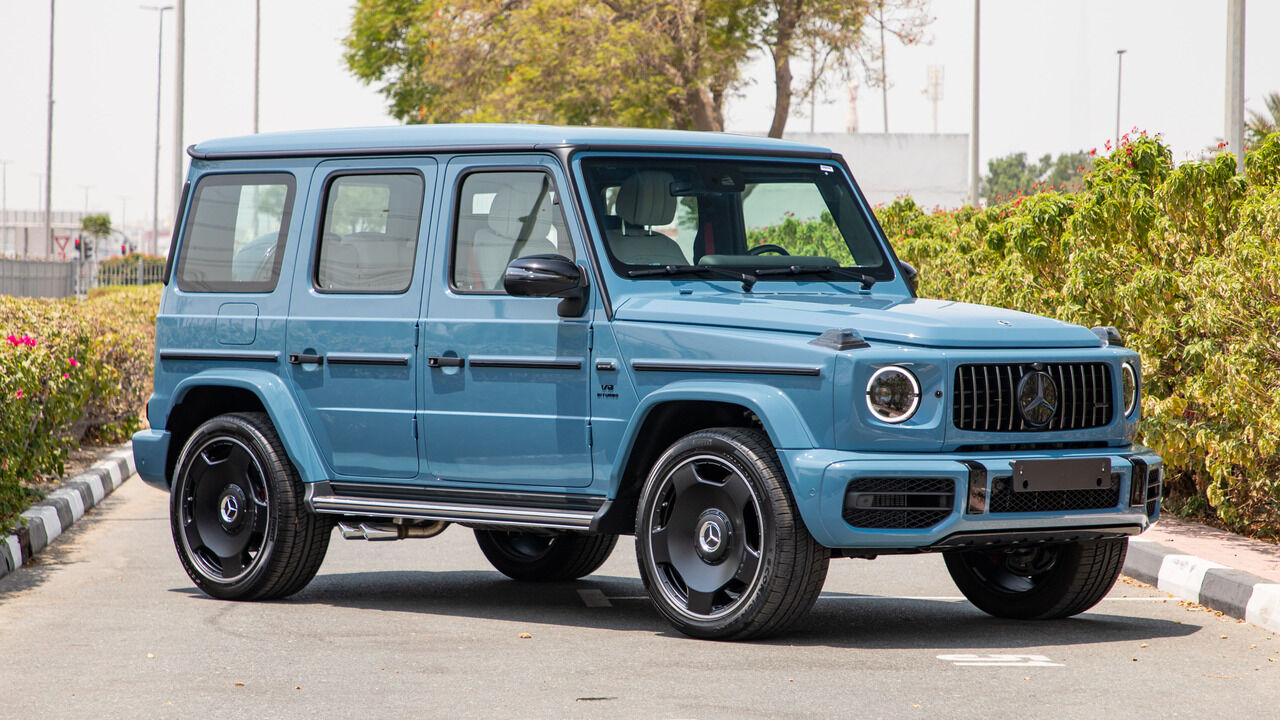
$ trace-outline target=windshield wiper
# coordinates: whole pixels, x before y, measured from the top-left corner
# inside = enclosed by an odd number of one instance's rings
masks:
[[[863,290],[869,290],[876,282],[875,278],[850,268],[831,266],[808,266],[790,265],[792,266],[758,269],[755,274],[760,276],[773,275],[835,275],[860,282]]]
[[[744,292],[750,292],[758,280],[754,275],[712,265],[664,265],[655,267],[632,270],[627,273],[628,277],[637,277],[667,275],[702,274],[713,274],[734,279],[740,281]]]

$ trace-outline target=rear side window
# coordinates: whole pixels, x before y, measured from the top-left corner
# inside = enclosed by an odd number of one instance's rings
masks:
[[[292,174],[238,174],[204,176],[194,190],[178,261],[178,287],[185,292],[272,292],[277,284],[295,193],[295,184]]]
[[[424,195],[424,183],[419,175],[412,173],[368,174],[339,176],[330,182],[326,193],[323,228],[319,243],[315,282],[317,289],[326,292],[397,293],[406,291],[411,283]]]

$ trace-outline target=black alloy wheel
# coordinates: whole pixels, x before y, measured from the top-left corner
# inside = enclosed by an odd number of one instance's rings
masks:
[[[267,416],[261,412],[217,416],[198,427],[184,446],[175,469],[171,500],[171,528],[177,553],[191,580],[208,595],[224,599],[270,599],[291,595],[306,585],[317,572],[326,552],[333,520],[307,512],[303,498],[303,486]]]
[[[829,552],[814,542],[801,522],[775,454],[761,432],[739,428],[719,428],[690,434],[673,445],[654,466],[640,499],[637,523],[637,552],[642,578],[657,609],[679,630],[694,637],[732,639],[758,637],[782,631],[803,616],[816,599],[825,578]]]
[[[1127,538],[1106,539],[1008,549],[945,552],[946,566],[958,588],[976,607],[995,617],[1032,620],[1065,618],[1083,612],[1097,604],[1112,588],[1122,568],[1127,550]]]
[[[480,548],[494,568],[510,578],[523,581],[542,582],[575,580],[590,574],[600,567],[609,557],[616,544],[617,536],[604,534],[591,535],[570,532],[554,533],[542,533],[476,529],[475,534]]]

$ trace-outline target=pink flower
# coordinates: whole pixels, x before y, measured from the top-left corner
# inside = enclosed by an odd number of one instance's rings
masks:
[[[70,378],[68,373],[63,373],[61,378],[65,380]]]
[[[7,338],[7,340],[10,344],[15,346],[21,343],[15,335],[11,334]]]
[[[78,362],[75,358],[68,358],[68,362],[72,368],[77,367],[79,363]]]
[[[16,391],[16,398],[21,400],[24,396],[24,392],[20,389]]]
[[[22,339],[26,345],[31,347],[35,347],[37,343],[34,337],[29,337],[31,336],[24,335]]]

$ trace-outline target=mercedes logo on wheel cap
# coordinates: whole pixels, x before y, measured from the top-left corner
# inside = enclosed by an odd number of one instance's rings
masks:
[[[235,494],[228,493],[223,498],[220,504],[220,513],[222,521],[229,525],[234,523],[239,514],[240,508],[239,500]]]
[[[1056,383],[1048,373],[1041,371],[1025,374],[1017,386],[1017,399],[1020,415],[1028,425],[1038,428],[1047,425],[1057,412],[1059,400],[1059,391]]]
[[[718,523],[713,520],[707,520],[702,525],[699,532],[699,543],[703,551],[709,554],[714,552],[719,549],[722,541],[722,532]]]

